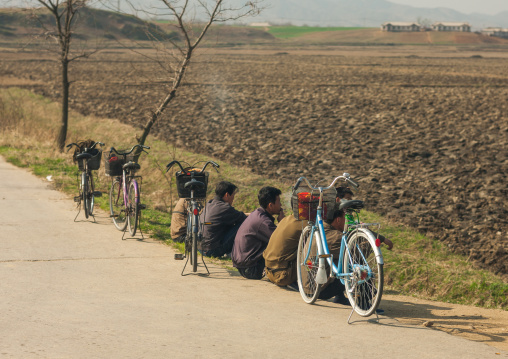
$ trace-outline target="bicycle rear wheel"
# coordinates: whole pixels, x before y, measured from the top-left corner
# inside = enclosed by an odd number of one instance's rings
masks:
[[[90,172],[87,176],[88,180],[87,191],[87,195],[88,201],[87,205],[88,209],[88,213],[89,215],[93,215],[94,205],[94,191],[93,176]]]
[[[127,209],[129,230],[130,233],[133,237],[136,233],[138,224],[139,214],[139,188],[137,182],[134,180],[132,180],[129,185],[127,205]]]
[[[319,265],[318,250],[316,241],[317,239],[316,233],[312,241],[310,236],[312,227],[306,226],[302,232],[299,242],[297,256],[297,277],[300,294],[306,303],[311,304],[316,301],[322,288],[322,285],[316,283],[316,277]]]
[[[349,236],[347,243],[348,250],[345,251],[343,262],[343,273],[351,273],[345,279],[346,294],[352,306],[357,313],[362,316],[369,316],[375,312],[381,300],[384,280],[382,259],[376,254],[375,243],[375,237],[369,230],[363,229],[359,229],[352,232]]]
[[[118,230],[123,231],[125,230],[127,223],[126,218],[126,214],[123,195],[122,181],[117,179],[113,181],[110,191],[109,198],[110,214],[112,218],[113,222]]]
[[[193,233],[192,238],[192,242],[191,259],[193,273],[197,271],[197,233]]]
[[[87,173],[83,170],[81,177],[81,188],[82,194],[81,192],[83,204],[82,203],[85,216],[88,220],[89,214],[89,206],[88,201],[89,203],[88,196],[88,178]]]

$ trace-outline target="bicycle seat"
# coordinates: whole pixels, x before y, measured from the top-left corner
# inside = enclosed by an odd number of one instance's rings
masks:
[[[205,183],[198,181],[193,178],[190,182],[185,183],[184,188],[189,188],[192,190],[201,189],[205,187]]]
[[[79,160],[84,159],[88,159],[92,157],[93,157],[93,155],[89,153],[80,153],[76,155],[76,159]]]
[[[131,169],[136,170],[140,169],[140,165],[137,163],[130,161],[128,162],[121,167],[124,169]]]
[[[363,207],[364,209],[364,202],[360,200],[341,200],[339,207],[340,210],[361,210]]]

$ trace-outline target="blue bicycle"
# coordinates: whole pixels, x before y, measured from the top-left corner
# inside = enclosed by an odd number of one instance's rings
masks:
[[[313,187],[305,177],[300,177],[293,188],[293,196],[296,200],[293,204],[294,215],[299,219],[307,219],[310,223],[303,229],[299,242],[297,256],[297,276],[300,294],[305,302],[311,304],[315,302],[328,279],[326,265],[330,268],[330,277],[339,278],[345,286],[346,294],[353,309],[349,317],[348,322],[353,312],[365,317],[374,314],[380,302],[383,290],[383,258],[380,248],[380,241],[368,227],[380,225],[376,223],[356,223],[345,227],[341,241],[339,258],[335,258],[330,254],[323,225],[323,218],[326,210],[332,210],[335,206],[335,190],[334,186],[337,181],[343,180],[355,188],[360,187],[350,177],[349,173],[345,173],[341,176],[336,177],[328,187]],[[363,205],[363,201],[346,201],[338,207],[345,210],[353,209],[358,211]],[[307,185],[300,186],[304,181]]]

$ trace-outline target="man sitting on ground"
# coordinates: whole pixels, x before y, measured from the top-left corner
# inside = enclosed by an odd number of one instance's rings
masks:
[[[280,222],[284,217],[284,212],[281,206],[280,197],[281,191],[273,187],[264,187],[259,191],[258,200],[261,207],[252,212],[243,223],[240,227],[235,238],[231,254],[234,268],[235,266],[242,276],[248,279],[262,279],[265,265],[263,257],[263,252],[267,246],[271,236],[276,227],[274,223],[275,219],[273,216],[277,215]]]
[[[263,254],[266,265],[266,274],[268,279],[275,284],[282,286],[288,285],[293,288],[297,288],[297,262],[296,264],[298,244],[303,228],[308,225],[307,221],[298,221],[292,216],[288,216],[281,221],[272,235],[269,242],[268,246]],[[339,259],[341,238],[345,220],[343,211],[339,211],[337,206],[324,222],[324,227],[330,252],[335,259]],[[319,299],[327,300],[335,296],[334,302],[347,305],[350,303],[344,294],[344,288],[339,279],[331,278],[324,286],[319,296]]]
[[[187,204],[185,198],[180,198],[175,206],[172,213],[171,222],[171,237],[173,241],[181,243],[185,240],[187,233]]]
[[[263,251],[263,256],[265,263],[266,277],[273,283],[279,286],[296,285],[297,277],[296,263],[298,244],[302,231],[307,225],[308,221],[299,221],[293,215],[284,217],[279,223],[277,227],[271,236],[267,248]]]
[[[215,192],[216,196],[206,204],[206,206],[201,215],[200,219],[203,226],[203,230],[202,251],[205,256],[214,257],[220,257],[230,254],[236,234],[240,226],[247,217],[245,213],[237,210],[232,206],[237,189],[237,186],[227,181],[222,181],[217,184]]]
[[[340,203],[343,200],[353,200],[354,195],[350,188],[348,187],[341,186],[336,188],[336,202]],[[393,242],[382,235],[380,233],[379,236],[380,241],[386,245],[388,250],[392,250],[393,246]],[[346,218],[348,225],[357,224],[353,216],[346,214]],[[373,232],[375,236],[378,236],[378,234],[374,232]]]

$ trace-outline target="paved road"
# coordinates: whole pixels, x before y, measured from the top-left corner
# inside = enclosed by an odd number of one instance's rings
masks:
[[[121,233],[115,230],[106,215],[100,213],[95,224],[88,221],[72,222],[76,213],[74,203],[64,195],[48,188],[48,183],[8,164],[0,158],[0,358],[6,358],[227,358],[346,357],[435,358],[490,358],[508,357],[506,352],[430,329],[405,325],[383,316],[378,323],[357,317],[352,325],[346,324],[349,310],[345,307],[322,301],[312,306],[303,303],[298,293],[276,287],[265,281],[248,281],[210,264],[211,276],[179,276],[183,263],[172,259],[172,249],[152,241],[135,239],[121,240]]]

